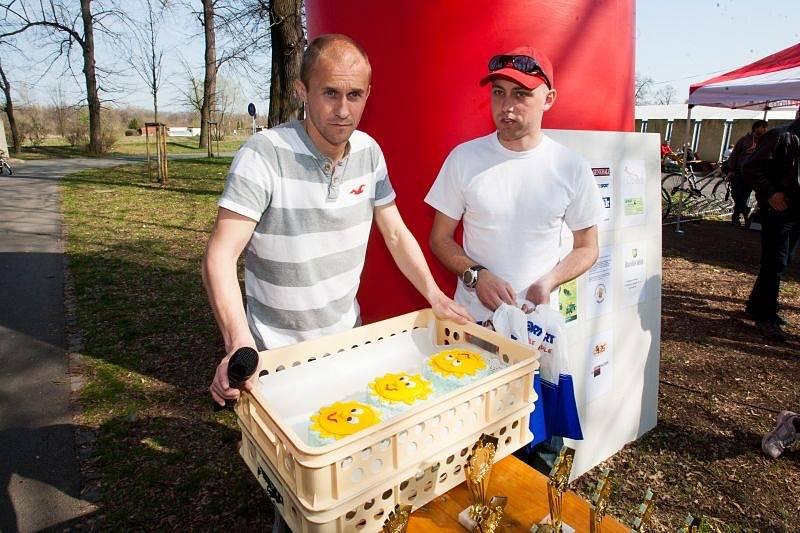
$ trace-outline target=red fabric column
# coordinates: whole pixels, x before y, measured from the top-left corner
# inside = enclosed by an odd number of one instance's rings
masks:
[[[454,278],[431,254],[427,243],[434,211],[422,201],[448,152],[461,142],[493,131],[489,109],[489,88],[477,86],[491,56],[528,43],[547,53],[552,62],[558,98],[554,108],[545,114],[543,127],[561,129],[632,131],[634,123],[634,0],[493,0],[489,2],[467,2],[456,0],[404,0],[400,2],[324,0],[306,0],[309,38],[325,33],[343,33],[357,40],[367,50],[373,69],[372,92],[359,128],[373,136],[383,149],[401,213],[421,245],[441,287],[452,296]],[[374,229],[359,295],[364,322],[375,321],[426,306],[425,302],[399,272]]]

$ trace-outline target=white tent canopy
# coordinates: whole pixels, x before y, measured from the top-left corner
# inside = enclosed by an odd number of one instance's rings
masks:
[[[732,71],[690,86],[688,103],[690,107],[697,105],[738,109],[753,109],[766,110],[776,107],[800,105],[800,43]]]

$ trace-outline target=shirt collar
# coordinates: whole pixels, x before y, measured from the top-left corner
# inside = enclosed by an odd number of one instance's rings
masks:
[[[302,141],[306,146],[314,157],[322,162],[329,162],[331,161],[329,157],[321,153],[320,151],[313,142],[306,130],[303,123],[299,120],[296,119],[291,121],[289,125],[295,130]],[[348,141],[346,147],[340,162],[345,161],[349,155],[351,144],[349,140]]]

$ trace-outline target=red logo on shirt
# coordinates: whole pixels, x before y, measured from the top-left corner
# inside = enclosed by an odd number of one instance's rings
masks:
[[[350,194],[359,195],[364,192],[364,190],[365,184],[361,184],[357,189],[352,189],[350,192]]]

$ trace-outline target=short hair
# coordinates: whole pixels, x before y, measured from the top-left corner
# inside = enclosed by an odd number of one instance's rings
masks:
[[[767,127],[769,123],[765,120],[758,120],[753,123],[751,130],[753,133],[757,129],[763,127]]]
[[[300,72],[300,79],[307,88],[310,81],[311,73],[319,57],[331,46],[337,43],[344,43],[353,47],[361,56],[367,64],[369,70],[371,79],[371,66],[367,54],[361,45],[351,38],[342,34],[325,34],[317,37],[311,42],[303,54]]]

